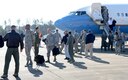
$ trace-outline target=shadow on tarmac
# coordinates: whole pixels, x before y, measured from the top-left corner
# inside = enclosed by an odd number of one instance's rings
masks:
[[[64,66],[64,63],[61,63],[56,61],[55,63],[49,63],[52,64],[54,66],[58,67],[60,69],[66,68],[66,66]]]
[[[87,67],[83,65],[86,63],[82,62],[74,62],[73,65],[78,68],[83,69],[87,69]]]
[[[87,57],[87,59],[94,61],[99,63],[110,64],[110,62],[103,60],[102,59],[95,56],[94,55],[91,59],[91,57]]]
[[[83,69],[87,69],[87,67],[82,64],[86,64],[83,62],[75,62],[73,63],[72,63],[75,67]],[[64,66],[64,63],[54,62],[56,63],[49,63],[52,64],[54,66],[58,67],[60,69],[66,68],[66,66]]]
[[[29,72],[33,74],[34,77],[41,77],[39,76],[44,74],[43,73],[41,70],[37,69],[35,69],[31,66],[29,66],[28,69]]]

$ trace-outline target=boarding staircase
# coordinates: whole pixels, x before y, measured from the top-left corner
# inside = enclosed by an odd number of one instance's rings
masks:
[[[107,35],[109,35],[109,31],[110,29],[108,23],[109,16],[107,7],[105,6],[103,6],[99,3],[93,3],[91,7],[91,15],[93,20],[99,25],[101,25],[100,28],[100,29],[104,30]]]
[[[106,6],[101,6],[101,12],[103,20],[104,26],[104,28],[103,28],[107,35],[109,35],[110,28],[109,27],[108,21],[109,19],[109,15],[108,10]]]

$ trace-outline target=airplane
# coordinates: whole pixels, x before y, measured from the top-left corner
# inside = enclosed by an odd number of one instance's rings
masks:
[[[92,5],[87,7],[81,8],[75,11],[70,12],[70,14],[62,18],[57,20],[58,21],[55,21],[54,25],[58,28],[62,30],[67,30],[81,32],[83,30],[92,30],[94,34],[102,34],[103,30],[104,31],[108,33],[109,30],[108,27],[107,28],[104,26],[108,26],[108,22],[109,18],[111,18],[115,20],[116,20],[116,27],[115,25],[114,30],[118,28],[121,32],[128,33],[128,7],[127,9],[128,5],[128,4],[111,4],[103,5],[100,3],[93,3]]]

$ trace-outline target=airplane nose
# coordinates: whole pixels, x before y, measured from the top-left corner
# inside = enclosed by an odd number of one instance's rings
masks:
[[[68,16],[61,19],[57,20],[54,24],[56,27],[62,30],[72,30],[70,31],[78,30],[76,31],[81,32],[83,30],[87,30],[91,29],[93,32],[98,33],[102,31],[99,30],[99,26],[92,20],[90,16],[86,15],[82,15],[84,16]]]
[[[81,18],[79,15],[79,17],[77,16],[71,17],[73,16],[67,16],[69,17],[65,17],[56,21],[55,21],[54,25],[58,28],[62,29],[63,30],[78,30],[79,28],[79,32],[80,31],[85,28],[87,28],[85,27],[89,24],[87,23],[86,22],[85,18]]]

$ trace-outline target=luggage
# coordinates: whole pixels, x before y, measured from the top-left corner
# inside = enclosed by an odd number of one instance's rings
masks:
[[[4,45],[4,42],[2,36],[0,34],[0,47],[1,49]]]
[[[38,55],[35,57],[35,61],[37,65],[43,65],[45,61],[44,56],[42,55]]]
[[[59,48],[58,48],[55,46],[52,51],[54,57],[55,56],[59,54],[60,54]]]
[[[41,40],[46,44],[46,38],[44,39]]]

